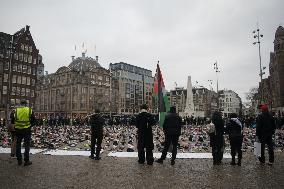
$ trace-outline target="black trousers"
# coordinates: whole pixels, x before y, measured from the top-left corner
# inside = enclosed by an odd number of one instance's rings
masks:
[[[223,158],[223,153],[224,149],[223,151],[224,143],[224,137],[222,136],[215,136],[214,139],[214,141],[212,145],[212,151],[213,161],[214,165],[216,163],[221,163],[221,162]]]
[[[241,161],[242,157],[242,144],[243,138],[242,136],[238,136],[236,137],[232,137],[228,140],[230,140],[231,151],[232,161],[236,161],[235,160],[236,153],[238,153],[238,161]]]
[[[25,129],[15,129],[15,131],[17,139],[16,147],[16,151],[17,161],[22,160],[21,148],[21,144],[23,138],[24,140],[25,149],[24,156],[24,160],[25,162],[29,161],[30,144],[31,138],[31,129],[29,128]]]
[[[267,137],[263,140],[261,142],[261,154],[260,161],[264,163],[265,161],[265,144],[267,144],[268,148],[269,158],[269,162],[273,163],[274,161],[274,152],[273,147],[272,136],[269,136]]]
[[[165,135],[165,141],[164,150],[163,148],[161,159],[165,160],[164,159],[166,158],[167,152],[170,146],[171,143],[173,145],[172,154],[172,160],[175,160],[176,159],[177,151],[177,147],[178,143],[179,135]]]
[[[154,162],[153,153],[153,148],[146,148],[146,160],[148,164],[150,164]],[[145,161],[145,152],[144,147],[138,147],[138,162],[140,163],[144,163]]]
[[[101,149],[102,139],[103,141],[103,135],[102,133],[98,134],[96,133],[92,133],[91,136],[91,155],[93,156],[95,153],[97,157],[99,157]],[[96,153],[95,150],[95,146],[97,146],[96,149]]]

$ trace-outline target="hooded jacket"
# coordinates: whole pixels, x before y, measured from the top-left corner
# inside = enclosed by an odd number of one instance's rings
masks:
[[[230,138],[237,137],[241,137],[242,135],[242,133],[243,127],[241,123],[238,119],[239,118],[231,118],[228,123],[226,127],[226,134],[227,132]]]

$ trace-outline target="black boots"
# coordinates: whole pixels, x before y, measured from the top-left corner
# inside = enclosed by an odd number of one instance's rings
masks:
[[[163,160],[165,159],[160,158],[159,159],[154,162],[156,162],[160,164],[163,164]],[[171,159],[171,165],[174,165],[175,164],[175,160],[173,159]]]
[[[31,161],[25,161],[24,166],[28,166],[33,164],[32,163]]]
[[[160,159],[156,160],[157,163],[163,164],[163,159],[162,158],[158,158]]]
[[[89,158],[97,160],[100,160],[102,158],[100,157],[96,155],[97,156],[91,155],[90,154]]]
[[[22,165],[22,160],[18,160],[18,164],[19,166]]]
[[[28,166],[33,164],[32,163],[31,161],[25,161],[24,166]],[[22,160],[18,160],[18,164],[19,166],[22,165]]]
[[[240,166],[241,166],[241,159],[238,159],[238,161],[237,165]]]
[[[94,159],[95,158],[94,155],[90,155],[89,158]]]

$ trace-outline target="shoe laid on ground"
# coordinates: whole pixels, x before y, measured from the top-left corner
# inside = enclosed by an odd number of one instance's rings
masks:
[[[159,158],[161,159],[157,159],[155,162],[162,164],[163,164],[163,159]]]
[[[102,158],[97,156],[93,158],[96,160],[100,160]]]
[[[92,155],[90,155],[89,158],[93,159],[96,158]]]
[[[18,164],[19,166],[22,165],[22,160],[18,160]]]
[[[230,165],[236,165],[235,161],[231,161]]]
[[[171,160],[171,165],[175,165],[175,160]]]
[[[236,164],[239,166],[241,166],[241,162],[240,161]]]
[[[15,154],[11,154],[10,157],[11,159],[15,159],[16,158]]]
[[[147,162],[147,165],[153,165],[153,162]]]
[[[268,165],[271,166],[273,165],[273,162],[268,162]]]
[[[30,161],[26,161],[24,164],[24,166],[27,166],[32,165],[32,162]]]

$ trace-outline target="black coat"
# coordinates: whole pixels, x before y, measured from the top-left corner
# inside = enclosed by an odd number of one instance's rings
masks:
[[[181,133],[182,120],[180,116],[176,113],[168,113],[165,118],[164,125],[163,123],[163,128],[165,135],[180,135]]]
[[[153,116],[150,113],[146,112],[142,112],[138,114],[136,118],[135,124],[138,130],[137,129],[138,139],[138,148],[147,148],[152,149],[154,148],[153,139],[152,126],[155,125],[155,121]]]
[[[215,131],[214,133],[210,133],[210,146],[216,146],[222,148],[224,144],[224,135],[223,137],[224,131],[224,122],[220,114],[221,113],[214,113],[212,117],[212,123],[213,123],[215,127]]]
[[[229,138],[240,137],[242,137],[242,132],[243,126],[238,124],[234,119],[230,119],[226,127],[226,132],[229,136]]]
[[[260,141],[261,142],[267,138],[267,137],[271,137],[275,132],[276,127],[275,122],[275,121],[272,115],[271,115],[267,112],[263,112],[265,113],[262,113],[258,116],[256,126],[256,134]]]
[[[103,117],[99,114],[95,114],[91,116],[89,122],[91,126],[91,130],[92,134],[98,135],[102,135],[103,133],[103,126],[105,125],[105,121]]]

